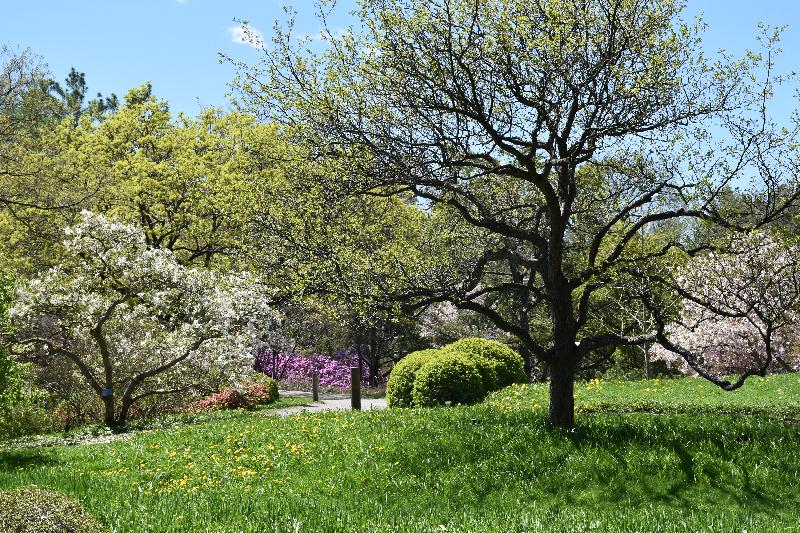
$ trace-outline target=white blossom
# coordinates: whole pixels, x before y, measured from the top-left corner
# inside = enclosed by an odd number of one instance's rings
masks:
[[[33,350],[44,349],[71,358],[76,365],[85,365],[95,383],[86,378],[95,389],[109,387],[104,374],[111,368],[116,397],[121,398],[131,388],[128,400],[143,394],[179,389],[202,383],[210,368],[216,367],[235,382],[251,369],[253,348],[272,326],[276,317],[268,302],[268,292],[251,274],[222,274],[210,270],[184,267],[171,251],[148,247],[141,228],[85,211],[82,223],[66,230],[66,258],[62,263],[18,288],[16,303],[10,312],[22,349]],[[104,365],[98,333],[108,346],[110,361]],[[155,372],[138,383],[134,381],[149,372]]]

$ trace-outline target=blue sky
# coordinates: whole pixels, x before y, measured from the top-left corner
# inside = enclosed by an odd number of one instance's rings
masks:
[[[245,19],[268,38],[275,20],[284,18],[282,0],[82,0],[75,2],[25,0],[0,0],[0,43],[22,48],[29,47],[43,57],[56,79],[62,79],[73,66],[86,73],[91,92],[117,93],[120,97],[130,88],[149,80],[153,83],[155,94],[169,101],[173,110],[194,114],[203,106],[227,106],[228,85],[233,77],[232,66],[218,62],[218,52],[224,52],[242,60],[253,61],[258,57],[255,49],[237,41],[234,18]],[[704,40],[709,52],[724,48],[736,53],[755,45],[756,24],[760,20],[773,25],[790,25],[784,36],[782,68],[800,70],[800,4],[795,0],[762,0],[758,2],[734,0],[688,0],[686,14],[690,17],[702,12],[710,27]],[[321,26],[315,21],[313,0],[288,1],[298,12],[298,31],[312,35],[319,32]],[[788,110],[792,103],[783,95],[778,111]],[[341,10],[345,12],[353,0],[340,0]],[[345,18],[333,20],[333,25],[345,25]]]

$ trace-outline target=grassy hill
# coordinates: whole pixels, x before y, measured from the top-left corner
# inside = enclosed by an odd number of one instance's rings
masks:
[[[127,440],[109,444],[10,450],[0,453],[0,488],[34,484],[56,488],[79,498],[92,514],[114,531],[637,531],[797,531],[800,513],[800,425],[783,420],[800,418],[800,374],[752,380],[743,390],[727,394],[700,380],[591,383],[577,387],[578,427],[570,432],[548,430],[545,425],[546,385],[516,386],[491,395],[484,403],[470,407],[306,414],[287,418],[240,417],[170,430],[142,432]]]
[[[749,414],[777,418],[800,417],[800,374],[782,374],[765,378],[751,377],[743,387],[734,391],[725,391],[705,380],[692,378],[638,381],[605,381],[595,380],[577,385],[575,391],[576,411],[580,413],[611,412],[642,412],[668,414]],[[548,387],[546,383],[510,387],[497,393],[489,399],[489,403],[501,408],[508,406],[518,407],[526,405],[536,408],[547,408]]]

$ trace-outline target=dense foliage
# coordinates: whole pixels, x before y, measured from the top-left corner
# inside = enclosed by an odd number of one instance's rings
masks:
[[[486,391],[484,387],[485,382],[479,367],[474,358],[458,352],[441,352],[423,364],[416,373],[412,393],[413,402],[416,407],[430,407],[440,405],[452,405],[471,404],[482,399]]]
[[[270,404],[276,402],[279,397],[278,383],[270,377],[259,373],[252,373],[248,377],[246,382],[238,389],[226,387],[195,402],[187,407],[187,411],[194,413],[207,413],[219,410],[240,409],[249,409]]]
[[[425,363],[439,355],[440,351],[433,349],[428,349],[410,353],[407,355],[396,364],[391,373],[387,383],[386,392],[387,405],[390,407],[410,407],[414,404],[413,395],[413,390],[416,377],[419,370]]]
[[[523,383],[528,381],[524,369],[524,363],[522,357],[508,346],[498,341],[478,338],[465,338],[445,346],[444,349],[464,353],[472,357],[485,359],[491,362],[497,379],[495,385],[486,389],[488,391],[499,389],[515,383]]]
[[[4,346],[0,345],[0,426],[6,425],[12,406],[20,401],[24,386],[21,366],[13,360],[7,354]],[[0,332],[7,331],[9,327],[7,312],[13,300],[13,288],[14,282],[11,276],[0,270]]]
[[[514,383],[527,382],[527,377],[524,371],[522,357],[507,346],[497,341],[478,338],[467,338],[445,346],[441,349],[429,349],[411,353],[395,365],[389,377],[386,390],[387,404],[392,407],[426,406],[463,403],[473,403],[483,398],[485,394]],[[473,372],[477,372],[479,384],[473,383]]]
[[[250,376],[245,385],[246,393],[253,399],[256,404],[261,405],[272,403],[276,401],[279,397],[279,388],[276,380],[259,372],[253,372]]]
[[[191,405],[188,410],[192,412],[209,412],[217,410],[238,409],[250,409],[254,404],[253,400],[246,393],[230,388],[223,388],[223,389],[200,400]]]
[[[34,374],[30,365],[21,364],[11,357],[0,341],[0,439],[34,432],[52,427],[46,422],[52,416],[39,404],[45,395],[34,386]],[[14,296],[14,277],[0,270],[0,336],[11,331],[8,317],[8,309],[12,305]]]

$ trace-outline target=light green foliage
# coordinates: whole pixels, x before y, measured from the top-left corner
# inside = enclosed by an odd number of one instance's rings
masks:
[[[450,405],[471,404],[482,399],[485,393],[482,376],[474,359],[466,355],[455,352],[442,352],[422,365],[415,377],[412,394],[414,405],[418,407],[427,407],[450,404]]]
[[[541,385],[508,387],[475,406],[447,409],[392,409],[381,411],[316,413],[278,419],[233,411],[207,415],[213,422],[145,432],[111,444],[4,450],[0,459],[15,468],[0,470],[0,488],[29,484],[46,485],[76,498],[109,529],[122,533],[149,531],[205,531],[255,533],[266,530],[426,532],[441,530],[440,524],[453,532],[538,532],[655,531],[667,533],[693,531],[790,531],[796,526],[800,495],[800,475],[791,465],[800,464],[800,435],[796,426],[762,416],[719,416],[746,395],[748,405],[772,405],[788,418],[800,418],[800,385],[797,374],[758,379],[750,389],[727,394],[693,378],[659,383],[658,388],[670,386],[674,399],[689,405],[694,395],[679,395],[700,386],[696,413],[675,415],[664,395],[656,395],[664,409],[662,416],[605,412],[585,413],[574,432],[547,430]],[[655,382],[613,384],[615,396],[626,398],[649,394]],[[769,399],[779,390],[784,390],[785,402]]]
[[[63,84],[53,81],[40,59],[28,50],[13,54],[4,45],[0,50],[0,136],[0,222],[0,233],[5,237],[0,243],[0,268],[11,268],[18,271],[29,271],[51,265],[57,260],[59,229],[73,221],[76,213],[103,189],[105,179],[94,163],[96,158],[79,157],[72,143],[80,141],[80,135],[75,135],[80,125],[94,124],[103,120],[106,112],[117,108],[116,96],[88,99],[85,75],[72,69]]]
[[[452,403],[472,403],[479,400],[487,393],[512,383],[526,381],[521,356],[506,346],[496,341],[468,337],[438,350],[424,350],[410,354],[399,362],[390,375],[386,390],[387,402],[390,407],[400,407],[441,405],[448,401]],[[477,386],[473,382],[473,372],[477,372],[480,381]]]
[[[482,389],[487,393],[498,389],[498,371],[499,363],[480,354],[472,353],[455,349],[449,349],[446,347],[441,351],[444,353],[452,352],[464,356],[472,361],[478,370],[481,377]]]
[[[10,327],[7,312],[13,302],[14,290],[14,277],[0,270],[0,440],[37,431],[43,428],[50,428],[52,415],[43,408],[44,393],[34,386],[34,376],[30,364],[20,364],[10,357],[2,344],[3,334],[8,333]]]
[[[106,530],[84,511],[80,503],[74,499],[58,492],[48,489],[32,486],[0,492],[0,531],[18,533],[99,533]]]
[[[48,409],[46,403],[47,395],[35,386],[35,376],[30,364],[19,364],[5,354],[0,352],[0,440],[46,431],[57,430],[53,412]]]
[[[303,167],[286,169],[284,173],[270,176],[259,189],[261,193],[256,203],[259,210],[254,216],[257,223],[251,236],[254,246],[252,255],[262,269],[271,273],[288,295],[323,294],[334,300],[345,301],[367,322],[380,313],[376,309],[376,302],[386,301],[385,295],[395,293],[414,279],[421,259],[421,240],[425,214],[409,197],[397,196],[351,197],[340,192],[346,170],[333,165],[307,165]],[[299,159],[303,153],[293,153]]]
[[[256,124],[254,118],[234,113],[225,114],[217,110],[207,110],[194,119],[172,115],[166,102],[155,97],[148,84],[128,92],[118,110],[105,112],[100,119],[84,114],[76,123],[73,116],[51,124],[37,133],[35,149],[30,149],[24,159],[27,173],[36,184],[16,187],[28,195],[18,199],[34,206],[18,207],[13,214],[0,211],[0,229],[9,239],[0,244],[0,266],[10,266],[19,271],[35,272],[57,263],[62,256],[61,233],[64,227],[77,223],[81,210],[88,210],[146,226],[148,245],[175,251],[184,263],[206,266],[225,267],[242,238],[243,227],[252,215],[255,189],[275,166],[274,159],[267,162],[257,160],[250,151],[269,152],[279,159],[275,127]],[[47,205],[66,207],[44,211],[35,207],[46,200]]]
[[[439,355],[440,351],[433,349],[429,349],[410,353],[398,362],[389,376],[386,388],[386,393],[387,405],[390,407],[409,407],[413,405],[413,398],[412,394],[416,376],[420,368],[431,359]]]
[[[444,350],[452,350],[464,353],[476,358],[481,358],[491,362],[497,377],[495,387],[486,391],[505,387],[514,383],[523,383],[528,380],[524,370],[524,361],[519,354],[501,342],[478,338],[466,338],[455,342],[445,347]]]
[[[294,148],[284,156],[290,163],[281,171],[261,177],[252,219],[255,223],[245,236],[248,260],[259,270],[268,275],[280,298],[293,302],[292,318],[286,321],[290,333],[305,349],[334,350],[341,346],[360,346],[366,365],[374,370],[401,354],[426,345],[418,342],[417,323],[402,314],[398,301],[389,298],[416,276],[421,258],[421,229],[426,215],[407,197],[349,197],[339,193],[343,171],[334,165],[300,164],[308,155]]]
[[[248,147],[259,146],[265,134],[270,141],[274,136],[274,128],[257,126],[251,117],[206,110],[194,120],[181,115],[175,119],[170,114],[167,103],[154,97],[149,86],[142,86],[129,92],[121,109],[95,128],[88,127],[82,148],[99,150],[98,158],[113,168],[113,184],[107,194],[112,202],[111,214],[125,219],[142,223],[148,229],[147,242],[155,247],[172,249],[183,256],[183,261],[208,266],[215,265],[236,246],[249,213],[253,182],[252,177],[244,175],[256,164],[245,153]]]

